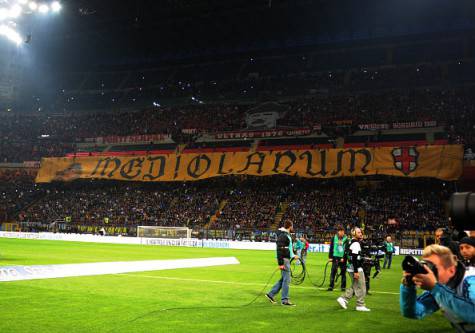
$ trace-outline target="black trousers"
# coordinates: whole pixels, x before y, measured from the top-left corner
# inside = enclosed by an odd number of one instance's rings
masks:
[[[371,270],[372,267],[371,264],[367,263],[364,263],[363,266],[363,270],[366,278],[365,280],[366,288],[366,292],[368,292],[370,288]]]
[[[338,271],[338,268],[340,268],[341,276],[341,288],[346,288],[346,261],[341,262],[342,258],[334,257],[332,263],[331,274],[330,279],[330,283],[329,287],[334,289],[334,283],[336,275]]]
[[[381,270],[380,261],[377,257],[373,262],[372,264],[369,262],[365,262],[363,265],[363,269],[366,279],[365,278],[366,288],[367,293],[370,289],[370,283],[372,266],[374,265],[375,268],[377,272],[380,272]]]

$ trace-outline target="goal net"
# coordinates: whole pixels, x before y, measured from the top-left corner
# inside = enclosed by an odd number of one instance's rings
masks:
[[[191,229],[184,227],[173,227],[151,226],[137,226],[137,237],[156,238],[171,238],[175,239],[186,238],[191,238]]]

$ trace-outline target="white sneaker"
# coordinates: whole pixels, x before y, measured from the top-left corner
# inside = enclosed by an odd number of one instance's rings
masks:
[[[344,298],[340,297],[337,300],[337,301],[339,304],[343,309],[347,309],[347,302]]]
[[[356,309],[356,311],[367,312],[371,311],[370,309],[365,306],[357,306]]]

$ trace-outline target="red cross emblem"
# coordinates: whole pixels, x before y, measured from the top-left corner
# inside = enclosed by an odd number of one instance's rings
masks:
[[[403,147],[399,148],[392,149],[392,154],[395,168],[405,174],[406,176],[417,169],[418,165],[418,161],[419,153],[415,147]]]

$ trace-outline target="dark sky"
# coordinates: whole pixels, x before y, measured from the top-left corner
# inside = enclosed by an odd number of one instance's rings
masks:
[[[434,29],[438,30],[451,29],[467,24],[475,26],[475,0],[360,0],[356,1],[262,0],[157,0],[114,1],[110,0],[63,1],[64,8],[60,16],[47,18],[34,18],[26,30],[32,34],[31,51],[38,65],[48,64],[63,68],[89,68],[102,64],[133,63],[152,58],[161,59],[192,56],[198,52],[212,54],[218,51],[229,52],[289,45],[291,41],[307,40],[311,42],[321,37],[336,38],[359,36],[368,32],[374,36],[397,32],[404,33]]]

